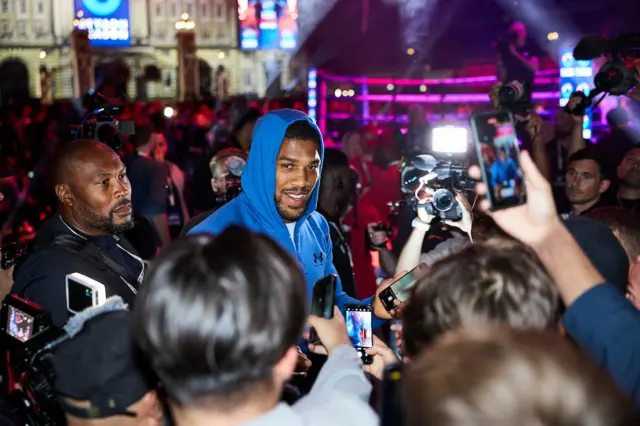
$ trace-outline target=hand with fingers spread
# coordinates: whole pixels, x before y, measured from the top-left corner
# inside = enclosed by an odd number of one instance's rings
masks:
[[[324,355],[331,354],[333,350],[342,345],[352,346],[351,340],[348,334],[344,317],[338,308],[334,306],[334,315],[332,319],[327,319],[311,315],[308,319],[309,326],[314,328],[322,344],[318,345],[309,344],[309,350],[313,353]],[[308,332],[306,336],[308,339]]]
[[[531,140],[535,141],[542,136],[542,132],[543,120],[535,111],[531,111],[527,116],[521,116],[516,114],[514,117],[518,122],[525,122],[525,129]]]
[[[407,271],[402,271],[393,278],[385,279],[378,287],[372,302],[373,314],[380,319],[390,319],[399,318],[401,311],[404,306],[404,303],[396,299],[392,300],[396,308],[391,311],[387,311],[380,300],[380,293],[384,290],[392,285],[392,284],[403,276],[407,274]]]
[[[384,342],[374,335],[373,338],[373,346],[366,350],[367,354],[373,356],[373,363],[369,365],[365,365],[362,369],[380,380],[383,380],[384,370],[387,365],[395,364],[399,361],[392,349],[387,346]]]
[[[520,160],[523,173],[527,196],[527,200],[525,204],[503,210],[488,212],[489,216],[505,231],[524,243],[533,246],[543,241],[558,227],[563,227],[557,214],[550,184],[538,170],[527,152],[523,151],[520,156]],[[472,166],[469,171],[471,178],[481,179],[480,167]],[[485,183],[477,183],[476,188],[477,195],[486,195],[487,187]],[[482,210],[488,211],[490,206],[489,201],[485,199],[479,204]]]

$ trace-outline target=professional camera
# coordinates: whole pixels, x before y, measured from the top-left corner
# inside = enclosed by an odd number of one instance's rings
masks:
[[[64,424],[64,414],[58,404],[52,385],[54,374],[50,364],[51,350],[66,338],[63,330],[54,327],[49,314],[39,306],[13,295],[9,295],[4,299],[0,313],[0,346],[8,351],[9,363],[5,362],[7,358],[4,354],[0,357],[3,366],[2,382],[5,386],[0,397],[0,421],[1,425],[40,426],[53,426]],[[20,384],[20,390],[8,389],[11,376]]]
[[[524,115],[533,108],[531,97],[531,84],[528,82],[522,82],[514,80],[501,86],[498,93],[500,107],[512,112],[514,114]]]
[[[573,56],[575,60],[591,60],[604,55],[609,59],[603,64],[594,78],[595,89],[591,91],[573,111],[576,116],[584,114],[585,109],[591,106],[596,96],[600,94],[605,94],[595,103],[596,107],[606,94],[617,96],[627,93],[636,85],[636,78],[637,74],[636,65],[640,59],[640,34],[625,34],[615,39],[609,40],[601,36],[595,35],[586,36],[580,40],[574,49]]]
[[[475,181],[468,176],[466,168],[457,162],[450,159],[446,161],[439,161],[431,155],[418,155],[413,159],[412,164],[415,169],[422,173],[417,179],[419,183],[413,194],[417,194],[423,186],[434,191],[432,202],[422,205],[414,204],[415,207],[426,209],[428,214],[437,217],[443,221],[449,220],[454,221],[462,220],[462,209],[456,199],[455,192],[472,190],[475,185]],[[403,188],[407,183],[412,186],[416,183],[403,181]]]
[[[119,105],[110,104],[108,100],[98,92],[93,91],[88,94],[91,96],[91,103],[98,106],[86,115],[79,127],[75,128],[74,135],[75,139],[88,139],[100,141],[114,150],[117,151],[121,149],[124,143],[123,136],[130,136],[135,134],[135,125],[133,121],[121,121],[116,118],[123,112],[123,107]]]
[[[232,185],[227,187],[227,189],[225,193],[215,198],[215,203],[218,205],[223,205],[227,203],[237,197],[242,191],[241,186],[237,185]]]

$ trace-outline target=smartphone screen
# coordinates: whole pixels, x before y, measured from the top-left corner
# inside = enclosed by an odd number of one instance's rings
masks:
[[[488,114],[479,114],[471,117],[471,123],[474,135],[474,141],[476,145],[479,164],[483,174],[483,180],[487,186],[487,197],[490,201],[492,211],[522,204],[526,201],[526,195],[522,177],[519,154],[519,147],[514,120],[510,112],[505,111]]]
[[[68,310],[71,312],[78,313],[93,306],[93,289],[87,287],[83,284],[68,276],[67,282],[68,300]]]
[[[422,263],[391,285],[393,291],[396,299],[402,302],[406,302],[410,296],[410,292],[411,288],[415,285],[417,281],[425,275],[428,269],[426,264]]]
[[[34,318],[31,316],[14,307],[9,305],[8,309],[7,330],[7,334],[17,339],[22,342],[27,342],[31,337],[33,333]]]
[[[370,305],[348,305],[345,310],[346,314],[346,324],[348,333],[354,347],[359,348],[370,348],[373,346],[372,323],[372,314]]]

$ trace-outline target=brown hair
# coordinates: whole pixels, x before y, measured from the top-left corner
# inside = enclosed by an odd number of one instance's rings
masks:
[[[535,255],[528,248],[514,241],[493,239],[486,242],[472,245],[435,263],[429,274],[418,282],[409,301],[403,310],[405,349],[406,355],[412,357],[443,333],[460,327],[482,323],[499,323],[517,327],[547,329],[557,328],[559,316],[559,298],[555,285]]]
[[[580,425],[603,426],[624,426],[632,424],[631,414],[634,405],[622,395],[608,375],[597,367],[585,354],[555,333],[536,330],[519,330],[493,327],[461,330],[450,333],[406,366],[402,387],[402,394],[405,407],[405,426],[429,426],[571,426]]]
[[[627,210],[620,207],[601,207],[587,213],[588,216],[605,225],[612,231],[623,247],[628,256],[634,261],[640,256],[640,215],[636,213]]]

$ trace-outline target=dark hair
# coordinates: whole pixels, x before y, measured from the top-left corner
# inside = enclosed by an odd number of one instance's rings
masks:
[[[317,130],[310,123],[305,120],[298,120],[288,126],[283,140],[294,140],[313,141],[320,145],[321,143],[321,139],[319,134]]]
[[[140,122],[135,124],[135,134],[130,137],[131,142],[135,148],[139,148],[149,143],[152,135],[155,131],[155,127],[152,123],[148,121]]]
[[[609,125],[613,127],[617,127],[629,123],[631,119],[628,112],[624,108],[618,107],[609,111],[606,116],[606,119]]]
[[[217,400],[226,407],[242,404],[257,393],[271,390],[273,368],[290,346],[295,345],[302,333],[307,315],[307,301],[305,277],[289,254],[270,238],[234,225],[217,236],[193,235],[174,243],[157,257],[136,301],[133,325],[134,337],[162,382],[171,401],[181,405],[198,404],[202,401]]]
[[[322,166],[322,174],[336,168],[343,167],[349,167],[349,161],[347,155],[342,151],[338,149],[334,148],[326,148],[324,151],[324,156]]]
[[[443,333],[463,326],[487,323],[501,323],[516,327],[527,327],[549,329],[557,327],[559,311],[559,299],[555,285],[535,255],[527,248],[519,243],[503,240],[494,240],[469,246],[436,262],[428,274],[418,282],[403,312],[405,351],[409,358],[417,354]]]
[[[607,226],[617,238],[629,257],[635,261],[640,255],[640,214],[618,207],[601,207],[588,212],[587,216]]]
[[[610,180],[612,175],[612,170],[606,158],[603,153],[594,147],[585,147],[573,153],[569,158],[568,164],[569,164],[575,161],[584,160],[590,160],[594,161],[597,165],[600,173],[600,180]]]
[[[249,124],[254,123],[263,115],[259,109],[255,108],[251,108],[240,116],[233,126],[233,132],[239,131],[245,126]]]
[[[405,407],[405,422],[406,426],[499,425],[516,425],[572,426],[577,425],[608,426],[629,426],[638,424],[632,401],[618,389],[609,375],[595,364],[588,356],[563,338],[557,332],[501,328],[470,328],[452,332],[407,364],[403,380],[401,395]]]

